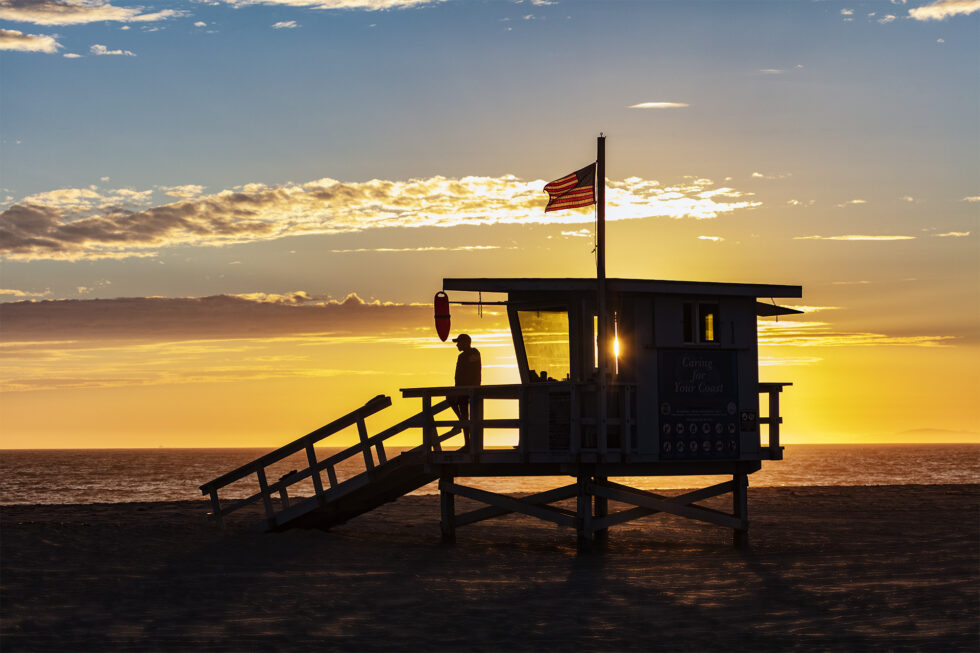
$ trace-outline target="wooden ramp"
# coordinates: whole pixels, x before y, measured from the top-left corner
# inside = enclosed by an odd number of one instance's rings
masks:
[[[451,406],[449,400],[426,406],[425,410],[373,436],[368,435],[364,419],[392,405],[390,397],[378,395],[356,410],[282,447],[201,486],[202,494],[210,496],[212,507],[210,517],[220,522],[228,513],[261,501],[267,515],[255,527],[260,530],[279,531],[291,528],[327,528],[344,522],[438,479],[438,474],[425,469],[427,444],[409,450],[389,459],[383,443],[389,438],[411,428],[422,428],[427,441],[441,442],[462,432],[458,424],[443,434],[437,434],[433,416]],[[355,425],[360,439],[358,443],[322,460],[318,459],[314,444]],[[266,476],[266,468],[305,450],[307,467],[301,470],[293,470],[271,484]],[[221,502],[219,495],[221,489],[253,475],[259,491],[243,499]],[[363,456],[365,471],[344,480],[338,480],[336,466],[350,458]],[[306,479],[312,479],[314,496],[290,500],[289,487]]]

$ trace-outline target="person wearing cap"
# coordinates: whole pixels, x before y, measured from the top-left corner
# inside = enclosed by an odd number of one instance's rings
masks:
[[[455,386],[477,386],[481,385],[482,360],[479,350],[472,347],[470,335],[466,334],[462,334],[452,339],[460,353],[457,359],[455,374]],[[458,418],[464,420],[469,420],[469,397],[464,395],[453,398],[452,407]],[[468,427],[463,427],[465,448],[469,448],[470,440],[470,431]]]

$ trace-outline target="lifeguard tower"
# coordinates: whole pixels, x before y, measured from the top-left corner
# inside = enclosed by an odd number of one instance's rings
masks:
[[[748,544],[747,479],[766,460],[781,460],[779,394],[788,383],[760,383],[758,376],[757,317],[800,313],[759,298],[801,298],[801,286],[605,278],[605,137],[598,136],[596,162],[544,186],[550,198],[545,211],[596,205],[596,278],[522,278],[443,279],[443,292],[477,293],[477,301],[456,300],[458,304],[482,304],[482,292],[501,294],[509,318],[521,384],[401,389],[403,397],[422,400],[419,413],[370,437],[364,419],[391,405],[391,398],[381,395],[343,417],[255,461],[201,486],[202,493],[210,497],[214,519],[261,499],[265,510],[264,529],[329,528],[438,479],[441,498],[442,538],[454,542],[457,527],[515,512],[576,529],[579,549],[586,550],[612,526],[657,513],[669,513],[733,529],[735,546]],[[517,498],[459,484],[459,477],[564,476],[573,481],[565,486]],[[613,482],[612,477],[713,475],[732,479],[671,498]],[[359,443],[320,461],[314,444],[356,425]],[[218,496],[220,489],[254,474],[259,491],[223,507]],[[420,445],[389,459],[383,443],[395,434],[417,429]],[[266,468],[304,450],[308,465],[269,483]],[[517,429],[517,447],[485,448],[485,432],[494,429]],[[485,418],[487,402],[517,402],[517,418]],[[336,465],[354,456],[364,457],[364,473],[339,480]],[[727,493],[732,494],[732,514],[699,506],[696,502]],[[309,477],[315,495],[291,500],[287,488]],[[469,416],[464,421],[448,410],[460,394],[469,397]],[[445,297],[438,293],[435,313],[441,338],[446,337]],[[454,503],[458,495],[487,505],[459,515]],[[452,449],[447,441],[467,429],[471,445]],[[609,500],[631,507],[610,513]],[[575,510],[554,504],[575,498]],[[766,415],[760,415],[760,394],[765,396]]]
[[[266,515],[260,526],[272,532],[297,527],[329,528],[438,479],[441,498],[441,529],[444,540],[453,541],[460,526],[515,512],[576,529],[579,547],[586,550],[612,526],[657,513],[668,513],[731,528],[736,546],[748,544],[747,479],[766,460],[781,460],[779,394],[790,383],[760,382],[758,374],[757,317],[800,313],[759,298],[800,298],[801,286],[629,279],[605,279],[604,314],[594,278],[447,278],[442,283],[446,293],[496,293],[505,299],[491,302],[457,300],[461,303],[492,303],[506,306],[521,383],[509,385],[404,388],[401,396],[422,401],[419,413],[372,436],[367,433],[365,418],[391,405],[391,398],[381,395],[345,416],[249,464],[201,486],[216,519],[253,502],[263,502]],[[518,498],[459,484],[459,477],[562,476],[570,478],[568,485]],[[614,477],[709,475],[727,478],[718,484],[670,497],[616,483]],[[327,458],[319,459],[313,445],[349,427],[357,427],[359,443]],[[222,505],[218,495],[221,488],[254,474],[258,491],[249,498]],[[269,483],[266,467],[303,450],[309,466]],[[414,429],[419,433],[420,445],[389,459],[384,442],[396,434]],[[602,370],[599,315],[606,314],[617,347]],[[517,429],[518,445],[499,448],[483,446],[491,429]],[[364,457],[364,473],[339,481],[335,465],[353,456]],[[488,402],[517,402],[517,418],[501,419],[485,417]],[[696,505],[701,500],[731,492],[733,507],[731,514]],[[450,409],[452,399],[462,393],[469,397],[470,418],[462,422]],[[288,487],[311,477],[315,496],[291,499]],[[459,514],[454,505],[457,496],[481,502],[486,507]],[[465,428],[470,432],[470,447],[449,447],[446,442]],[[609,511],[609,500],[628,506],[616,512]],[[575,498],[575,509],[552,504]]]

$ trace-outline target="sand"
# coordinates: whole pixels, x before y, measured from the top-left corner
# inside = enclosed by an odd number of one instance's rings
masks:
[[[223,532],[204,520],[204,502],[1,507],[0,516],[0,647],[3,651],[74,650],[715,650],[720,649],[977,650],[980,639],[980,521],[980,485],[793,488],[750,488],[751,552],[732,550],[730,530],[659,515],[613,528],[605,551],[577,556],[573,531],[513,515],[461,528],[454,546],[439,543],[438,497],[407,497],[329,531],[294,531],[276,535],[252,534],[243,528],[252,516],[234,518]]]

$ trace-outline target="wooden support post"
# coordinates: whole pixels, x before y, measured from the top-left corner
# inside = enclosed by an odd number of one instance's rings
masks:
[[[313,444],[312,441],[305,446],[308,462],[311,472],[312,481],[318,502],[321,506],[324,505],[323,488],[320,473],[317,469],[317,460]]]
[[[582,446],[581,411],[579,385],[573,383],[570,390],[570,450],[573,455],[580,453]]]
[[[747,499],[748,477],[742,465],[738,464],[734,473],[732,494],[733,498],[733,513],[740,523],[733,531],[733,543],[736,548],[743,550],[747,549],[749,544],[748,530]]]
[[[422,398],[423,408],[422,412],[423,426],[423,439],[428,453],[433,451],[442,452],[441,443],[434,422],[434,416],[432,412],[432,399],[430,395],[426,395]]]
[[[455,532],[456,527],[455,520],[455,496],[451,491],[454,482],[454,478],[451,472],[443,471],[440,480],[440,492],[441,520],[440,524],[443,543],[455,543],[456,539]]]
[[[216,520],[219,526],[223,528],[224,526],[220,503],[218,496],[217,489],[211,489],[210,496],[212,511],[212,518]]]
[[[271,526],[275,524],[274,510],[269,492],[267,481],[264,468],[259,467],[256,471],[260,488],[260,490],[265,510],[266,516]]]
[[[368,437],[366,425],[363,419],[357,420],[357,428],[360,441],[362,446],[362,450],[366,466],[366,470],[371,471],[374,467],[374,463],[370,447],[367,443]]]
[[[376,445],[376,449],[378,458],[378,464],[381,465],[385,464],[387,461],[386,453],[382,441],[378,441]]]
[[[769,404],[768,408],[769,412],[769,448],[771,452],[779,452],[780,430],[781,419],[779,415],[779,395],[782,389],[779,385],[769,391]]]
[[[578,492],[577,503],[577,548],[579,553],[590,553],[593,549],[592,504],[592,498],[590,490],[590,474],[584,472],[580,465],[577,477]]]
[[[471,390],[469,400],[470,441],[471,453],[475,462],[479,461],[484,449],[484,438],[483,417],[484,413],[483,396]]]
[[[602,520],[608,516],[608,500],[605,496],[594,495],[594,516],[596,520]],[[597,543],[605,543],[608,539],[608,527],[596,529],[595,534]],[[597,476],[595,479],[595,484],[601,484],[607,481],[606,477]]]
[[[327,469],[328,479],[331,488],[335,487],[338,483],[335,469],[333,465],[329,465],[326,469]]]
[[[289,508],[290,504],[287,489],[286,487],[281,487],[279,490],[279,495],[284,509]]]

